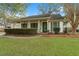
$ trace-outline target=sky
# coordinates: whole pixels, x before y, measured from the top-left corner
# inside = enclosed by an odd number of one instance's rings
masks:
[[[38,15],[39,13],[38,7],[40,3],[31,3],[31,4],[28,8],[27,12],[26,13],[27,16]],[[62,8],[60,13],[63,17],[64,14]]]
[[[28,7],[27,13],[26,11],[27,16],[36,15],[39,13],[38,9],[39,3],[33,3],[29,6],[31,7]]]

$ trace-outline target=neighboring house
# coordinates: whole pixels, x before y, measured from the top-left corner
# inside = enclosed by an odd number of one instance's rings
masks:
[[[60,29],[60,31],[58,32],[63,33],[66,27],[67,28],[71,28],[70,24],[69,24],[68,20],[67,20],[59,14],[56,15],[54,14],[50,16],[49,14],[44,14],[46,15],[38,15],[30,16],[22,18],[15,20],[12,21],[10,27],[11,28],[36,28],[38,33],[47,32],[49,32],[54,33],[54,29],[53,31],[54,27],[59,27]],[[79,28],[79,27],[78,26],[78,28]]]

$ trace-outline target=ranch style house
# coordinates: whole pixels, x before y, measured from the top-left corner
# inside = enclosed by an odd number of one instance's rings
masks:
[[[10,26],[9,24],[8,28],[33,28],[37,29],[37,33],[43,33],[47,32],[54,33],[54,28],[60,28],[59,33],[63,33],[66,28],[66,31],[70,31],[71,27],[71,26],[67,19],[59,14],[54,14],[52,15],[46,14],[42,15],[36,15],[25,17],[11,21],[10,23],[9,21]],[[77,29],[78,31],[79,29],[79,25]]]

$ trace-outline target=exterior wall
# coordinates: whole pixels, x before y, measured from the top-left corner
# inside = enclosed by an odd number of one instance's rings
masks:
[[[79,30],[79,26],[78,24],[77,30]]]
[[[53,26],[53,22],[50,21],[41,21],[40,20],[36,22],[31,22],[29,21],[27,22],[27,28],[31,28],[31,23],[38,23],[38,28],[37,28],[37,31],[39,33],[43,32],[42,24],[43,22],[47,22],[47,30],[49,30],[49,32],[53,32],[53,30],[52,30],[53,28],[51,29],[51,25]],[[11,28],[23,28],[21,27],[21,23],[11,23]],[[60,27],[61,29],[60,32],[63,32],[63,22],[60,22]],[[51,24],[52,23],[52,24]]]
[[[68,22],[66,26],[63,27],[71,28],[71,24]],[[78,30],[79,28],[79,24],[77,28]]]
[[[67,28],[71,28],[71,24],[68,22],[66,26]]]
[[[4,29],[6,27],[1,25],[0,24],[0,28]]]
[[[37,33],[41,33],[42,31],[42,23],[39,19],[38,21],[28,21],[23,23],[27,23],[27,27],[28,29],[31,28],[31,23],[38,23],[38,27],[37,25],[38,29],[37,27]],[[14,25],[17,27],[19,26]],[[22,28],[22,27],[21,26],[21,28]]]
[[[71,32],[71,24],[69,22],[63,26],[65,27],[63,28],[68,28],[66,30],[68,31],[66,32]]]
[[[37,20],[39,21],[28,21],[27,24],[27,28],[31,28],[31,23],[38,23],[37,33],[38,32],[39,33],[43,32],[42,24],[43,22],[47,22],[47,30],[50,30],[48,31],[54,33],[53,30],[53,21],[46,21],[48,20],[43,21]],[[21,25],[21,23],[11,23],[11,28],[22,28]],[[61,20],[60,25],[60,32],[63,32],[64,27],[63,26],[63,22]],[[66,25],[69,26],[69,24]],[[52,23],[52,24],[51,25],[51,23]],[[51,26],[52,26],[52,27],[51,28]]]
[[[21,28],[21,23],[12,23],[11,26],[11,28]]]
[[[70,32],[71,32],[72,27],[70,23],[68,22],[66,26],[64,27],[67,27],[67,31]],[[75,29],[78,30],[79,33],[79,24],[78,27]]]

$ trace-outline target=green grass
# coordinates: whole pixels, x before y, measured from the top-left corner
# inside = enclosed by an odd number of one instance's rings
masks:
[[[19,55],[20,57],[20,55],[31,56],[69,56],[67,55],[72,56],[70,55],[77,56],[78,55],[79,57],[79,38],[60,38],[46,37],[41,37],[27,38],[22,38],[24,39],[20,38],[14,38],[0,37],[0,55],[9,55],[7,56],[13,55],[11,56],[15,55],[15,56]]]

